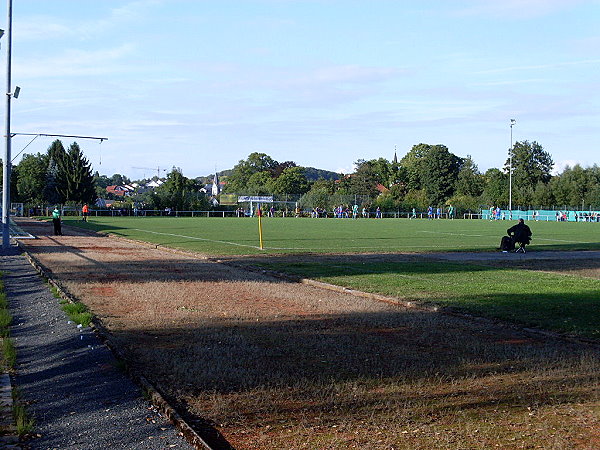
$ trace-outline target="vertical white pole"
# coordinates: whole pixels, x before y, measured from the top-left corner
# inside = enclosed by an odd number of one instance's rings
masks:
[[[509,216],[511,216],[512,210],[512,167],[513,145],[513,134],[512,136],[513,125],[517,122],[513,119],[510,119],[510,137],[511,143],[510,141],[509,158]]]
[[[11,109],[11,57],[12,35],[12,0],[7,0],[7,72],[6,79],[7,83],[6,98],[6,143],[3,161],[3,184],[2,207],[2,248],[7,249],[10,245],[9,223],[10,209],[10,187],[11,165],[11,133],[10,129]]]

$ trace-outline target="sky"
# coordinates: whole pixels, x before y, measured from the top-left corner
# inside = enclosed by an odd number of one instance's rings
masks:
[[[120,173],[136,179],[163,174],[178,166],[189,179],[231,168],[253,152],[265,153],[278,161],[295,161],[298,165],[349,173],[358,159],[403,157],[417,143],[442,144],[459,157],[471,156],[481,171],[504,165],[511,142],[510,118],[517,120],[512,130],[512,141],[537,141],[555,159],[555,171],[578,163],[587,167],[600,161],[600,0],[357,0],[51,0],[13,0],[12,83],[21,87],[20,97],[12,101],[11,132],[107,137],[107,141],[76,139],[94,168],[102,174]],[[45,152],[53,138],[16,136],[11,142],[15,165],[23,153]],[[6,1],[0,0],[0,28],[6,29]],[[3,73],[6,66],[6,35],[1,40]],[[65,148],[74,140],[64,137]]]

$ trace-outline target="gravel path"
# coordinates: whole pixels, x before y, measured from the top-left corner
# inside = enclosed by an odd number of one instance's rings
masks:
[[[35,433],[41,436],[26,443],[32,448],[70,448],[83,449],[114,448],[143,449],[190,448],[173,426],[160,416],[148,402],[143,399],[140,390],[117,367],[110,351],[100,343],[90,329],[82,330],[68,320],[57,301],[24,256],[4,253],[0,261],[0,269],[4,274],[4,283],[13,317],[12,336],[15,340],[18,357],[16,382],[23,400],[29,403],[29,410],[36,419]]]

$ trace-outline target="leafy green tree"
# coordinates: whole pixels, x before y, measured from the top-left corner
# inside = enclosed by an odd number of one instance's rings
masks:
[[[423,159],[422,166],[423,175],[422,184],[427,194],[429,203],[433,205],[441,205],[445,203],[448,198],[452,196],[462,161],[462,159],[453,154],[443,145],[434,145]]]
[[[550,183],[538,182],[534,190],[531,202],[535,209],[540,209],[549,208],[556,204],[556,200],[554,196],[552,184],[552,179]]]
[[[477,166],[469,154],[463,161],[457,177],[454,195],[445,202],[447,206],[452,205],[455,209],[456,214],[468,212],[478,211],[481,204],[481,196],[484,191],[485,181],[484,177],[479,171]]]
[[[395,178],[398,168],[398,164],[395,165],[383,157],[369,161],[371,169],[378,184],[380,184],[388,188],[396,181]]]
[[[398,205],[401,210],[408,211],[414,208],[419,211],[423,211],[427,208],[428,204],[428,199],[425,190],[421,189],[409,189],[405,196],[403,200],[400,201]]]
[[[299,201],[300,208],[311,208],[332,209],[332,195],[328,188],[322,184],[320,185],[313,185],[312,189],[310,190],[301,197]]]
[[[194,182],[184,176],[180,168],[173,167],[172,171],[168,174],[165,183],[158,187],[155,193],[152,197],[152,201],[156,207],[161,208],[169,207],[178,210],[185,210],[189,208],[191,195],[194,191]]]
[[[508,175],[504,173],[499,169],[495,168],[491,168],[486,171],[484,177],[485,187],[482,196],[482,201],[486,204],[492,206],[497,206],[508,205]]]
[[[481,197],[477,196],[478,197],[467,194],[462,194],[454,193],[456,194],[446,201],[446,206],[452,205],[455,209],[455,213],[458,218],[459,213],[460,214],[467,212],[473,212],[477,213],[480,209],[481,203]]]
[[[588,168],[589,181],[591,186],[587,193],[586,198],[587,209],[600,209],[600,168],[595,163],[592,167]]]
[[[484,187],[484,179],[477,166],[469,154],[463,161],[463,163],[458,174],[456,184],[456,194],[460,196],[469,196],[473,198],[478,197],[483,193]]]
[[[278,178],[286,169],[290,168],[297,167],[296,163],[292,161],[285,161],[287,162],[278,163],[271,171],[274,178]]]
[[[271,183],[272,189],[272,193],[277,194],[304,194],[309,190],[310,186],[306,177],[305,174],[304,168],[295,166],[289,166]]]
[[[583,169],[579,164],[572,167],[566,167],[564,171],[554,179],[553,187],[555,191],[555,195],[558,205],[566,205],[571,207],[578,208],[585,204],[588,192],[592,189],[594,181],[592,179],[590,170]]]
[[[114,174],[108,179],[109,183],[107,186],[110,185],[123,185],[130,184],[131,180],[127,177],[121,174]]]
[[[38,153],[37,155],[29,154],[24,155],[17,167],[16,188],[19,200],[25,203],[32,203],[41,204],[44,200],[43,194],[46,180],[46,174],[48,163],[48,156]]]
[[[266,154],[254,152],[250,154],[246,160],[240,160],[236,166],[232,169],[232,173],[228,178],[225,190],[230,193],[243,193],[248,191],[248,183],[253,175],[260,172],[268,172],[272,176],[279,163]]]
[[[96,192],[97,197],[104,197],[107,195],[106,188],[111,185],[109,177],[105,175],[100,175],[97,170],[94,174],[94,184]]]
[[[424,174],[423,163],[424,159],[429,153],[432,150],[433,146],[428,144],[420,143],[421,144],[414,145],[410,151],[400,160],[400,166],[406,170],[407,184],[407,188],[410,190],[417,190],[422,188],[422,183]]]
[[[355,162],[356,169],[350,178],[349,193],[353,195],[366,195],[370,197],[375,197],[380,192],[377,190],[377,186],[381,181],[382,174],[379,172],[383,170],[381,162],[375,160],[367,161],[363,160],[359,160]],[[386,172],[384,176],[388,175]]]
[[[551,178],[551,173],[554,163],[550,154],[544,150],[540,144],[534,141],[532,142],[524,141],[515,143],[512,150],[513,188],[520,188],[529,187],[534,188],[538,182],[548,183]],[[510,166],[510,156],[506,161],[504,169],[507,174]]]
[[[392,193],[388,191],[388,192],[383,193],[376,198],[373,205],[375,207],[379,207],[383,211],[393,211],[397,209],[398,201],[396,197]]]
[[[10,189],[10,201],[12,202],[17,201],[18,197],[17,183],[18,175],[18,167],[14,166],[11,166]],[[2,191],[3,181],[3,162],[0,158],[0,192]]]
[[[532,186],[528,185],[524,186],[517,186],[513,185],[512,194],[512,199],[513,205],[530,209],[532,208],[534,202],[534,198],[535,190],[536,186]]]
[[[331,195],[337,190],[336,181],[332,179],[325,179],[321,178],[316,180],[308,189],[311,190],[323,189]]]
[[[272,184],[273,180],[272,175],[270,171],[260,171],[262,172],[257,172],[251,175],[247,181],[245,190],[240,192],[245,193],[259,195],[270,194],[273,190]]]
[[[408,190],[409,182],[408,169],[399,165],[399,163],[391,164],[391,172],[389,180],[389,184],[390,188],[397,186],[402,186],[402,190],[404,193]]]

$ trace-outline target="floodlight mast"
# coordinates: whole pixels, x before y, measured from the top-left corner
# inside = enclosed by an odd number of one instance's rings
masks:
[[[510,119],[510,137],[511,143],[509,151],[509,216],[513,215],[512,214],[512,167],[513,147],[513,138],[512,131],[513,127],[516,123],[516,119]]]
[[[6,133],[5,137],[6,141],[3,163],[3,183],[2,206],[2,248],[7,250],[10,246],[9,222],[10,212],[10,187],[11,165],[11,135],[10,131],[12,87],[11,84],[11,58],[12,36],[12,0],[7,0],[7,45],[6,78]]]

